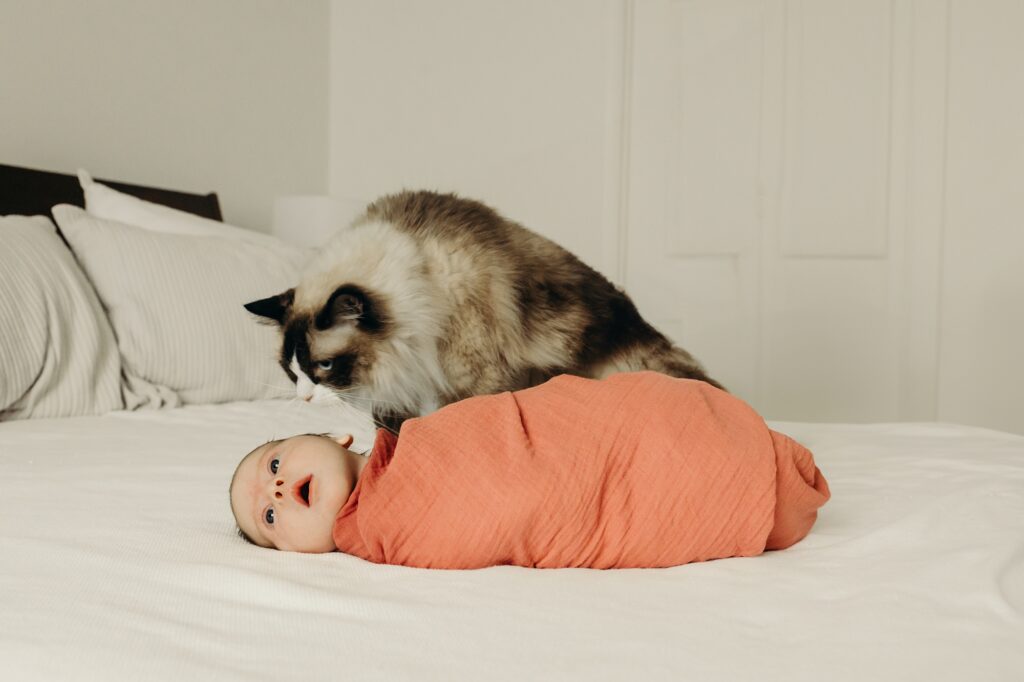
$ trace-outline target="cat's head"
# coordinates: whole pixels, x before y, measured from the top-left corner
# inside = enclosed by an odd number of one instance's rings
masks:
[[[375,347],[388,336],[390,321],[382,304],[365,290],[353,284],[344,284],[335,288],[316,308],[295,306],[295,288],[277,295],[245,304],[247,311],[279,325],[282,333],[282,345],[279,361],[282,368],[295,384],[297,398],[322,402],[333,400],[356,387],[370,383],[370,372],[374,362]]]
[[[417,315],[405,315],[403,319],[396,319],[388,296],[351,283],[314,290],[293,288],[274,296],[244,304],[249,312],[279,326],[281,333],[280,365],[295,384],[297,398],[317,402],[345,401],[354,407],[379,417],[414,416],[428,410],[445,380],[440,379],[435,345],[424,332],[433,327],[417,323]]]

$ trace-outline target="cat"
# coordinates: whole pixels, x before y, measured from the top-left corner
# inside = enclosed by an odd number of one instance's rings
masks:
[[[298,285],[278,295],[244,304],[247,310],[281,329],[280,365],[296,385],[297,396],[310,401],[343,400],[372,414],[379,424],[394,428],[407,418],[423,415],[462,398],[528,387],[562,372],[598,379],[618,371],[653,370],[674,376],[703,380],[721,388],[689,353],[675,345],[643,319],[628,296],[561,246],[503,217],[482,202],[428,191],[406,191],[380,198],[368,206],[364,214],[330,240],[308,266]]]

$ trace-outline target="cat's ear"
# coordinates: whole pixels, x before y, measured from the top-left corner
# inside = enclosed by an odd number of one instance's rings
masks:
[[[359,287],[352,285],[343,285],[333,292],[315,319],[316,327],[321,330],[329,328],[338,323],[346,321],[359,321],[367,312],[369,303],[365,293]]]
[[[261,317],[267,318],[276,322],[282,325],[286,315],[294,300],[294,287],[280,294],[263,299],[244,304],[244,306],[249,312]]]

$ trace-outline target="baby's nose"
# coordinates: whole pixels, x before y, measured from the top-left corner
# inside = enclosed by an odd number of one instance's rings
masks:
[[[271,480],[271,494],[277,499],[281,499],[284,497],[283,490],[284,483],[283,479],[279,478],[275,478]]]

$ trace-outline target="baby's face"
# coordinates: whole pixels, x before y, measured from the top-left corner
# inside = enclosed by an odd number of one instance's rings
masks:
[[[351,437],[337,440],[321,436],[302,435],[265,444],[247,455],[238,466],[231,485],[230,496],[232,510],[240,529],[258,545],[289,551],[310,552],[326,552],[335,550],[332,533],[335,517],[350,495],[365,459],[343,446],[351,444]]]

